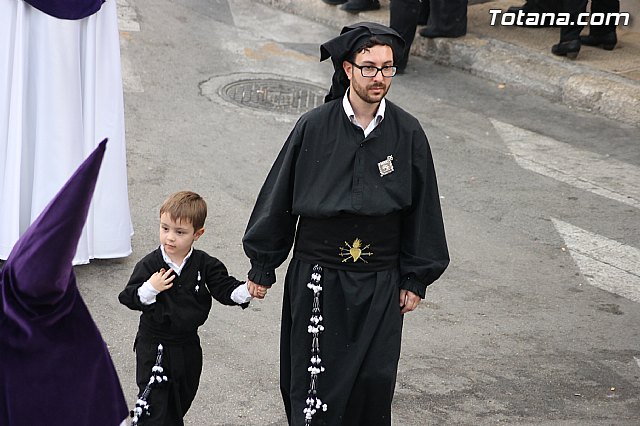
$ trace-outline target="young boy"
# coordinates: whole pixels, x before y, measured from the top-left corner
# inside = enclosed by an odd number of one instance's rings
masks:
[[[183,426],[183,418],[196,395],[202,368],[202,351],[197,330],[207,319],[212,303],[212,297],[224,305],[239,305],[245,309],[253,295],[261,299],[264,294],[229,275],[223,263],[201,250],[193,249],[193,243],[202,236],[207,212],[206,202],[197,194],[186,190],[170,195],[160,208],[160,246],[137,263],[125,289],[119,294],[119,301],[131,309],[142,311],[134,348],[136,352],[136,379],[139,389],[139,399],[133,412],[134,424]]]

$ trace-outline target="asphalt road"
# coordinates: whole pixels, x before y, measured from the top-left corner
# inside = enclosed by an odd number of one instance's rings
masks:
[[[395,426],[520,424],[553,425],[638,425],[640,420],[640,157],[638,130],[414,58],[410,73],[394,79],[389,98],[419,118],[429,137],[436,165],[452,261],[444,277],[429,287],[426,300],[405,318],[403,350],[394,402]],[[268,170],[299,114],[255,109],[230,102],[223,87],[241,80],[287,80],[328,88],[332,70],[329,63],[318,63],[318,45],[337,34],[334,30],[247,0],[120,0],[122,51],[125,88],[129,192],[135,229],[133,254],[125,259],[96,261],[76,269],[81,291],[110,348],[130,405],[135,402],[133,341],[139,316],[116,301],[137,260],[158,245],[158,208],[168,193],[187,188],[203,194],[210,207],[205,233],[196,246],[224,260],[233,276],[245,277],[249,266],[240,242],[256,196]],[[216,305],[201,332],[206,360],[199,393],[186,419],[187,425],[286,425],[278,384],[278,348],[282,287],[280,278],[264,301],[255,301],[247,311]],[[279,98],[286,105],[289,94]]]

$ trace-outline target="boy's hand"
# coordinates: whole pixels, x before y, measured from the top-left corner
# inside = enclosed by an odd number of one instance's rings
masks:
[[[172,281],[174,280],[175,276],[170,274],[174,271],[172,269],[166,270],[163,268],[158,272],[154,273],[148,280],[153,287],[156,291],[161,292],[165,291],[172,287],[173,285]]]
[[[260,299],[264,299],[268,290],[268,287],[263,286],[253,282],[254,281],[248,280],[247,279],[247,284],[249,292],[251,296]]]

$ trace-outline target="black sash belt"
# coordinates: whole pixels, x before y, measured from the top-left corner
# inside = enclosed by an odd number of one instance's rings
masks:
[[[294,258],[310,263],[332,268],[350,271],[380,271],[397,266],[400,243],[401,217],[399,213],[382,216],[368,216],[346,215],[320,219],[304,217],[300,218],[297,231],[294,252]]]

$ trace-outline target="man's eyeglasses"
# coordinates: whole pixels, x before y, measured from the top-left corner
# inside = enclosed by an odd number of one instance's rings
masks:
[[[385,66],[380,68],[373,66],[366,65],[364,66],[358,65],[352,62],[351,63],[352,65],[360,70],[363,77],[370,78],[374,78],[380,71],[383,77],[387,77],[387,78],[395,76],[397,72],[397,66]]]

